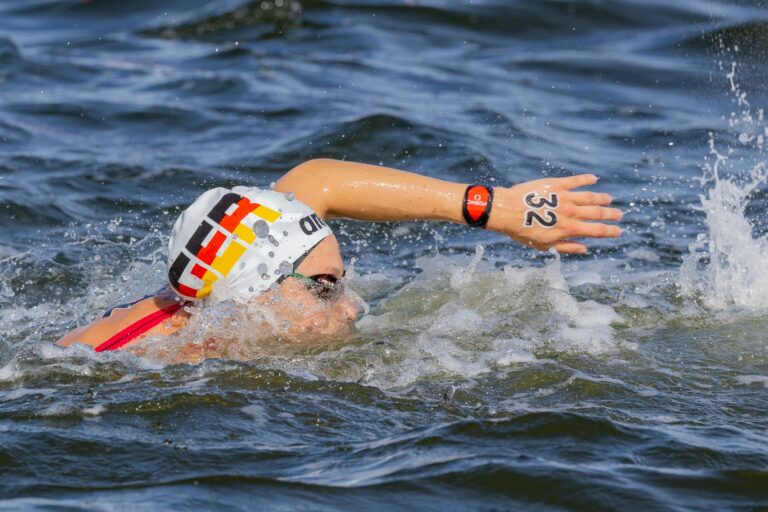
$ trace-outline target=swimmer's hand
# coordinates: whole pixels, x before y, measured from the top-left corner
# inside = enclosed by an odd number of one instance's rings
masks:
[[[522,244],[541,250],[554,249],[561,253],[585,254],[588,250],[585,244],[572,240],[576,238],[617,238],[622,232],[620,228],[599,221],[619,221],[623,214],[619,209],[607,207],[613,202],[609,194],[573,190],[578,188],[596,184],[598,178],[590,173],[564,178],[550,178],[527,182],[508,188],[494,187],[494,196],[487,229],[503,233]]]

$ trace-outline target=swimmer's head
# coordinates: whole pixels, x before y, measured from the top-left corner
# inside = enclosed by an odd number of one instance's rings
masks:
[[[250,187],[234,187],[233,189],[217,188],[207,191],[188,207],[177,220],[170,237],[168,276],[171,286],[183,298],[193,300],[204,298],[246,300],[266,291],[290,275],[313,248],[333,232],[308,206],[287,194]]]

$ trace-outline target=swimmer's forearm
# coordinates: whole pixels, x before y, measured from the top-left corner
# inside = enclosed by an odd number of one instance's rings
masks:
[[[276,189],[283,192],[293,192],[323,218],[345,217],[357,220],[378,221],[436,220],[456,222],[463,222],[461,206],[466,184],[453,183],[396,169],[353,162],[320,159],[309,161],[296,167],[277,183]]]
[[[277,184],[276,189],[282,192],[292,192],[323,218],[345,217],[360,220],[378,221],[439,220],[465,223],[462,213],[462,204],[467,184],[453,183],[394,169],[357,163],[318,159],[299,165],[283,177]],[[494,187],[493,202],[485,227],[490,230],[500,232],[521,243],[541,250],[554,249],[567,253],[586,253],[587,247],[575,238],[612,238],[620,235],[622,230],[603,221],[620,221],[623,212],[615,208],[609,208],[613,198],[608,194],[577,190],[597,183],[597,177],[591,174],[581,174],[563,178],[548,178],[522,183],[508,187]]]

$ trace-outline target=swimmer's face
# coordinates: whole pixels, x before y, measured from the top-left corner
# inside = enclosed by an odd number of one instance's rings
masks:
[[[330,297],[325,297],[305,281],[298,278],[288,277],[281,284],[277,291],[263,294],[258,298],[259,302],[273,308],[276,313],[279,331],[300,342],[311,342],[330,337],[342,337],[348,335],[358,314],[358,304],[348,292],[335,294]],[[306,276],[327,275],[336,277],[341,285],[344,268],[337,240],[334,236],[329,236],[319,243],[315,248],[299,265],[296,272]]]

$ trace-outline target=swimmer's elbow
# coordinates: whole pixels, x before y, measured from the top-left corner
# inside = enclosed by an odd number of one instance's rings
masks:
[[[333,159],[319,158],[309,160],[293,168],[280,179],[275,185],[275,191],[286,193],[291,192],[295,194],[298,199],[306,204],[321,217],[326,218],[329,210],[327,192],[335,177],[333,170],[337,167],[339,162]]]
[[[318,158],[308,160],[295,167],[284,176],[312,180],[323,179],[327,179],[334,169],[337,169],[341,161],[327,158]]]

